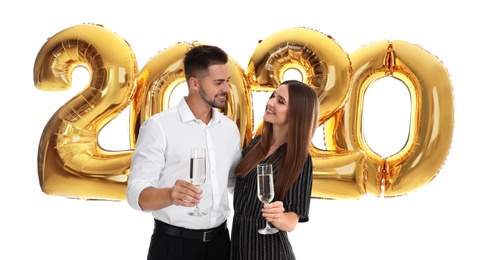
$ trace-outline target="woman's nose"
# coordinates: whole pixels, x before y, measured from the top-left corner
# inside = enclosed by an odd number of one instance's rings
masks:
[[[269,99],[267,102],[267,106],[273,107],[274,106],[273,101],[275,99]]]

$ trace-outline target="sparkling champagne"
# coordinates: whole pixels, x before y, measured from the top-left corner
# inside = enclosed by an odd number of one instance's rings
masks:
[[[205,181],[205,158],[191,158],[190,161],[190,179],[191,183],[197,186],[201,186]]]
[[[259,185],[258,190],[258,197],[261,202],[266,203],[264,204],[269,203],[273,200],[274,196],[273,187],[273,175],[271,174],[260,174],[257,176]]]

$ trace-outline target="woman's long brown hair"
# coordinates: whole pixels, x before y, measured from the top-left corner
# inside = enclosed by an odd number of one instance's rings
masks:
[[[274,173],[275,177],[275,182],[274,186],[275,192],[275,200],[282,201],[290,188],[299,176],[309,154],[309,149],[318,123],[319,101],[315,92],[311,87],[306,84],[296,80],[290,80],[280,83],[288,85],[289,100],[288,113],[288,131],[287,144],[280,160],[277,172]],[[242,159],[235,170],[235,175],[239,177],[245,177],[259,163],[264,160],[272,144],[273,129],[271,123],[263,122],[262,126],[261,139]]]

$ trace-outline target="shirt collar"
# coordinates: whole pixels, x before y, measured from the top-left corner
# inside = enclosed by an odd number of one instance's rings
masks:
[[[190,109],[184,97],[182,97],[181,100],[177,106],[182,122],[185,123],[189,121],[195,121],[197,120],[194,115],[192,111]],[[221,122],[220,114],[216,108],[212,108],[212,116],[211,120],[208,125],[209,125]]]

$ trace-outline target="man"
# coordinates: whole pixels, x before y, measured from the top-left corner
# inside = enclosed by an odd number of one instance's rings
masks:
[[[233,182],[233,171],[241,157],[241,144],[239,131],[236,124],[217,110],[225,107],[230,89],[229,82],[230,77],[227,54],[217,46],[201,45],[193,48],[186,53],[184,61],[184,71],[189,91],[188,95],[182,98],[178,105],[148,118],[141,127],[132,160],[127,189],[127,201],[132,208],[153,214],[155,225],[149,248],[148,259],[229,259],[230,241],[226,221],[230,213],[230,207],[228,199],[228,184]],[[190,171],[190,148],[201,147],[206,149],[206,166],[207,174],[205,183],[199,188],[188,182]],[[188,212],[197,204],[207,215],[199,217],[189,216]]]

